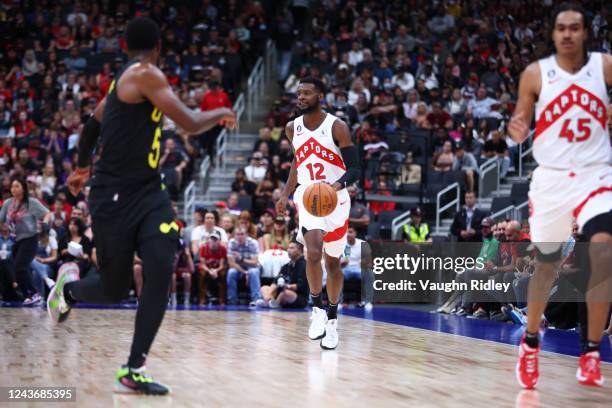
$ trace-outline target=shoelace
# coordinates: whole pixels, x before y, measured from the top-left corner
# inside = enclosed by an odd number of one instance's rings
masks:
[[[535,372],[536,370],[536,360],[535,353],[526,353],[525,357],[526,371],[531,374]]]
[[[587,356],[587,358],[585,364],[585,370],[589,373],[596,373],[597,369],[597,362],[595,357]]]

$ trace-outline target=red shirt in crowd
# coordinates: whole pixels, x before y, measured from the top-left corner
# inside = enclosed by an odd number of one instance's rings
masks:
[[[200,107],[202,111],[206,111],[215,109],[223,107],[231,108],[232,106],[230,99],[226,92],[221,89],[215,90],[209,90],[204,96]]]
[[[209,268],[219,268],[221,259],[226,259],[227,255],[227,249],[223,246],[219,244],[216,250],[211,249],[210,240],[206,240],[208,241],[200,248],[200,258],[201,262],[205,264]]]

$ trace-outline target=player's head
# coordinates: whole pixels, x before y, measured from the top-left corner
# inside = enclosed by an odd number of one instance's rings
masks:
[[[138,16],[131,20],[127,26],[125,34],[125,38],[127,45],[128,53],[133,54],[151,53],[156,60],[159,56],[161,45],[161,37],[159,27],[155,21],[147,17]]]
[[[584,8],[579,4],[571,2],[564,2],[557,7],[553,13],[551,26],[553,43],[557,54],[565,54],[586,53],[586,42],[588,39],[588,33],[590,25],[587,14]]]
[[[302,114],[313,112],[319,109],[321,100],[325,97],[325,86],[320,79],[313,77],[307,77],[300,80],[297,90],[298,103],[297,106]]]

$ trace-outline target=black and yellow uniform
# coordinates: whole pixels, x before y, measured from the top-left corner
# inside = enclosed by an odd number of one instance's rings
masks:
[[[104,111],[100,134],[101,148],[100,160],[95,165],[89,201],[99,274],[90,274],[83,280],[66,284],[67,299],[92,303],[118,303],[127,296],[132,283],[134,252],[138,253],[143,262],[144,286],[140,297],[133,343],[128,363],[128,367],[141,367],[163,318],[172,271],[174,256],[179,242],[179,231],[168,195],[163,189],[158,169],[161,146],[161,112],[148,101],[133,104],[120,101],[117,92],[117,85],[125,70],[139,61],[133,59],[118,73],[109,90]]]

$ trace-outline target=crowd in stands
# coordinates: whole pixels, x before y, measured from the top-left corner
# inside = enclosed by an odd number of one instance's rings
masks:
[[[0,177],[2,210],[0,214],[0,292],[4,301],[24,300],[27,305],[41,302],[56,275],[58,267],[65,262],[77,262],[83,276],[96,264],[95,241],[90,228],[91,220],[86,200],[90,189],[74,194],[65,185],[67,178],[75,167],[77,142],[86,120],[106,94],[116,76],[127,61],[126,44],[123,35],[128,20],[137,15],[147,15],[158,23],[162,32],[160,67],[177,96],[190,108],[207,110],[230,105],[241,91],[242,83],[258,56],[262,55],[270,31],[269,24],[275,5],[271,2],[240,2],[231,0],[222,4],[206,1],[189,6],[185,3],[108,2],[104,1],[85,2],[69,0],[61,2],[3,2],[0,6],[0,149]],[[214,146],[216,128],[202,135],[188,134],[164,117],[160,171],[172,200],[176,201],[181,188],[190,178],[195,163]],[[190,273],[194,271],[190,247],[177,254],[177,277],[187,291],[191,285]],[[142,270],[139,260],[135,259],[136,293],[142,285]]]

